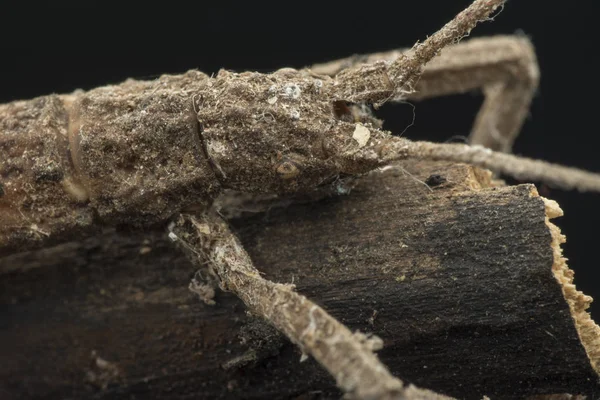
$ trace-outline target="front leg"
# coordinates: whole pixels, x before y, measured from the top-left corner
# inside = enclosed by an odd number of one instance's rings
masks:
[[[221,289],[235,293],[253,313],[263,318],[284,334],[306,354],[313,356],[336,380],[339,387],[352,399],[450,399],[404,383],[390,374],[389,370],[381,363],[373,351],[382,348],[381,338],[367,336],[358,332],[354,333],[319,306],[294,291],[294,285],[275,283],[261,277],[244,248],[223,219],[214,212],[199,216],[181,215],[172,228],[171,238],[176,238],[194,262],[207,263],[218,280]]]
[[[389,101],[420,100],[447,95],[464,93],[480,88],[485,96],[484,102],[475,120],[469,139],[470,144],[477,144],[498,151],[509,152],[523,124],[539,82],[539,71],[537,61],[532,44],[526,37],[516,36],[496,36],[493,37],[473,39],[445,48],[438,57],[432,59],[425,67],[419,81],[415,84],[414,91],[392,99]],[[405,49],[360,56],[355,56],[322,64],[318,64],[311,67],[312,72],[334,76],[346,68],[352,68],[382,60],[393,61],[404,55],[410,50]]]

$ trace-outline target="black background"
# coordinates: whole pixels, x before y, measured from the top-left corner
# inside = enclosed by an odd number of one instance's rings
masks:
[[[388,3],[375,1],[297,2],[262,3],[194,2],[165,1],[156,3],[53,1],[51,6],[25,2],[0,5],[0,102],[120,82],[129,77],[152,79],[163,73],[177,73],[196,68],[208,73],[221,69],[269,71],[284,66],[300,67],[344,56],[408,46],[434,32],[470,2],[466,0],[417,0]],[[536,47],[542,74],[541,87],[534,101],[529,118],[514,148],[515,153],[600,172],[600,160],[597,155],[597,105],[598,79],[593,74],[600,70],[596,57],[597,41],[594,33],[597,11],[592,0],[551,2],[539,0],[509,0],[503,12],[492,22],[486,22],[472,32],[472,36],[523,32],[531,37]],[[543,194],[558,201],[566,216],[555,221],[569,238],[563,249],[576,273],[577,287],[600,300],[600,277],[597,252],[600,219],[597,208],[600,195],[541,189]],[[454,135],[467,134],[481,100],[478,94],[443,98],[416,104],[416,122],[405,134],[409,138],[442,141]],[[379,115],[386,119],[386,128],[400,133],[412,120],[412,111],[409,105],[386,105]],[[592,316],[600,319],[600,306],[593,303]]]

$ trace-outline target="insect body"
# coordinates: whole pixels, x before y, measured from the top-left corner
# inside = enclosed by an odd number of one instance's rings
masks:
[[[254,73],[238,74],[223,72],[213,79],[194,71],[181,76],[165,76],[154,82],[128,82],[68,96],[49,96],[2,106],[2,152],[1,170],[4,192],[0,217],[3,222],[0,243],[13,249],[21,248],[41,239],[51,241],[91,233],[103,225],[146,225],[164,221],[187,206],[207,207],[223,187],[252,193],[261,192],[287,193],[307,190],[328,182],[341,174],[366,172],[380,164],[374,145],[361,148],[352,135],[358,125],[338,120],[333,113],[329,92],[333,79],[326,77],[314,77],[304,72],[283,70],[270,75]],[[378,136],[382,144],[386,135],[374,130],[371,141]]]
[[[548,165],[544,163],[519,160],[509,155],[462,145],[434,145],[397,138],[380,128],[380,123],[368,113],[355,113],[348,107],[339,107],[346,99],[358,96],[349,92],[342,78],[316,74],[308,70],[283,69],[270,74],[220,72],[214,79],[194,70],[179,76],[166,75],[155,81],[143,82],[130,80],[122,84],[62,96],[54,95],[0,105],[0,170],[3,192],[0,198],[0,246],[6,252],[91,234],[105,225],[143,226],[163,222],[185,208],[193,206],[196,211],[206,209],[223,188],[245,192],[285,194],[309,191],[336,181],[341,176],[362,174],[396,159],[415,157],[471,162],[519,177],[540,179],[564,186],[592,190],[600,188],[598,178],[592,174]]]
[[[395,58],[337,70],[336,63],[304,70],[282,69],[270,74],[221,72],[214,78],[197,71],[147,82],[130,80],[120,84],[67,95],[52,95],[0,105],[0,255],[92,234],[105,226],[144,226],[164,223],[181,212],[203,215],[179,219],[184,234],[197,231],[196,246],[209,256],[222,288],[235,292],[257,313],[267,304],[270,321],[307,352],[323,333],[312,327],[316,315],[333,325],[335,320],[318,307],[303,300],[287,286],[264,281],[223,221],[207,216],[214,199],[224,190],[283,195],[333,187],[344,177],[362,174],[400,159],[412,158],[466,162],[525,179],[538,179],[560,187],[600,191],[600,177],[587,172],[520,158],[491,150],[508,150],[519,128],[538,80],[529,44],[522,39],[498,38],[486,42],[502,50],[500,58],[489,57],[488,63],[473,62],[468,55],[481,50],[481,42],[455,48],[434,61],[429,71],[423,67],[445,47],[463,36],[500,6],[503,0],[476,0],[471,6],[429,39]],[[480,146],[415,142],[393,136],[365,109],[365,105],[470,90],[474,86],[492,86],[473,133],[471,142]],[[312,355],[334,375],[343,389],[363,398],[381,398],[382,393],[398,393],[402,388],[372,354],[375,344],[355,337],[346,327],[336,325],[349,353],[362,363],[358,369],[348,362],[337,376],[340,353],[324,352]],[[281,314],[280,305],[286,302],[306,308],[302,324],[290,325],[289,314]],[[278,304],[257,303],[251,288],[262,294],[274,293],[286,301]],[[446,57],[453,55],[480,73],[463,76]],[[380,386],[361,387],[360,374],[382,381]]]

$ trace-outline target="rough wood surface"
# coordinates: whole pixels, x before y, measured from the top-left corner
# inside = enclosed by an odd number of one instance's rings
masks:
[[[481,189],[487,175],[462,165],[412,162],[364,177],[350,195],[271,209],[265,213],[241,215],[231,222],[257,266],[272,281],[296,284],[298,291],[312,299],[352,329],[375,333],[385,341],[379,356],[394,374],[411,383],[463,399],[514,399],[536,394],[562,393],[583,394],[596,398],[600,393],[599,379],[577,331],[571,309],[582,304],[569,305],[553,272],[556,259],[544,202],[530,185]],[[218,291],[211,307],[186,289],[195,271],[161,231],[141,232],[109,232],[91,239],[0,259],[0,355],[0,398],[294,398],[303,399],[339,397],[334,381],[311,359],[301,362],[299,351],[268,326],[247,314],[239,299]],[[594,359],[594,331],[593,326],[588,333],[588,352]],[[431,182],[431,190],[415,179]]]

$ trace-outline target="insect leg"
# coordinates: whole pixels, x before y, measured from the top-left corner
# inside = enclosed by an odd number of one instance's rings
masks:
[[[382,348],[381,339],[352,332],[319,306],[293,290],[293,285],[275,283],[263,278],[253,264],[249,256],[237,238],[230,230],[226,221],[214,212],[200,216],[181,215],[171,232],[182,244],[181,248],[189,254],[194,262],[208,262],[219,281],[222,289],[236,294],[252,312],[264,318],[283,333],[305,353],[312,356],[331,373],[340,388],[352,398],[361,399],[390,399],[401,398],[448,399],[432,392],[409,385],[405,386],[399,379],[395,378],[379,360],[373,351]]]
[[[394,98],[401,97],[413,92],[415,84],[421,75],[426,64],[439,54],[444,48],[455,43],[468,34],[479,22],[488,20],[493,13],[504,4],[504,0],[475,0],[472,4],[423,42],[415,44],[408,52],[391,62],[379,62],[365,65],[355,69],[344,69],[335,76],[335,89],[332,95],[334,99],[358,103],[363,102],[371,102],[377,107]]]
[[[469,143],[483,146],[498,151],[510,152],[514,141],[518,135],[528,113],[531,102],[539,83],[539,71],[536,57],[532,44],[526,37],[512,36],[499,36],[473,40],[445,49],[441,56],[435,59],[427,66],[420,80],[415,87],[415,92],[407,96],[408,99],[418,100],[451,94],[462,93],[475,89],[482,89],[485,99],[474,122],[469,139]]]

